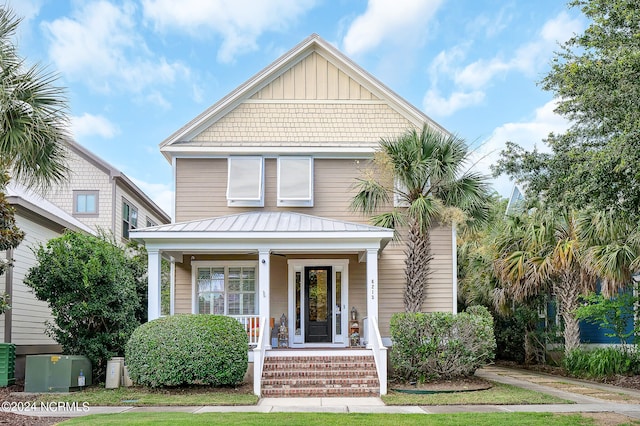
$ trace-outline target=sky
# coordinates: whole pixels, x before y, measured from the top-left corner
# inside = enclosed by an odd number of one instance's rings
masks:
[[[569,123],[554,113],[553,93],[543,91],[539,84],[560,44],[586,28],[586,19],[575,9],[570,9],[560,0],[142,0],[4,0],[23,19],[15,40],[20,54],[30,63],[39,62],[60,76],[56,84],[66,87],[70,108],[71,132],[75,140],[127,175],[169,214],[172,210],[172,170],[157,146],[175,131],[313,33],[317,33],[413,105],[454,134],[464,138],[474,150],[474,167],[487,174],[507,141],[513,141],[528,149],[546,150],[543,140],[551,132],[563,132]],[[494,189],[507,198],[513,186],[506,176],[491,179]]]

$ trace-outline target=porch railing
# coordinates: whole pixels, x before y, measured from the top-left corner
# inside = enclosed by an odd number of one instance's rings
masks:
[[[248,336],[249,342],[249,347],[255,347],[258,343],[259,338],[259,334],[262,330],[260,318],[258,315],[229,315],[229,316],[238,320],[243,327],[246,331]]]
[[[266,317],[261,317],[259,320],[259,330],[257,344],[253,350],[253,370],[254,394],[261,397],[261,383],[262,373],[266,349],[269,347],[269,338],[270,334],[267,325],[267,321]]]
[[[383,344],[379,330],[377,318],[375,317],[368,317],[367,326],[368,330],[367,343],[368,348],[372,349],[376,365],[380,386],[380,395],[387,395],[387,349]]]

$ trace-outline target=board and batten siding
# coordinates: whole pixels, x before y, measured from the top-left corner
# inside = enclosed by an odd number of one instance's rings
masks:
[[[345,221],[368,223],[368,218],[348,208],[356,190],[352,184],[369,165],[368,161],[349,159],[314,159],[314,206],[304,208],[284,208],[276,206],[276,179],[277,159],[265,158],[265,206],[259,209],[251,208],[228,207],[226,199],[227,175],[227,160],[223,158],[211,159],[196,159],[178,158],[176,162],[176,222],[188,221],[258,210],[265,211],[291,211]],[[426,311],[452,311],[454,300],[451,286],[453,281],[452,232],[449,226],[435,227],[432,233],[433,260],[426,300],[422,308]],[[380,330],[383,336],[389,336],[389,319],[393,313],[404,311],[403,294],[405,284],[404,275],[404,244],[392,242],[382,251],[379,263],[379,316]],[[176,312],[191,312],[191,273],[188,265],[176,265]],[[350,264],[350,304],[355,304],[362,317],[366,315],[366,304],[364,292],[365,270]],[[272,298],[287,298],[286,294],[279,295],[272,291]],[[279,305],[272,303],[272,309],[277,309]]]
[[[26,286],[23,281],[30,268],[37,263],[32,249],[44,244],[50,239],[59,237],[61,234],[26,217],[18,211],[15,216],[17,226],[25,232],[25,238],[13,253],[14,264],[13,269],[13,295],[10,303],[12,307],[12,330],[11,341],[17,345],[56,345],[56,341],[45,334],[45,322],[53,318],[46,302],[37,300],[30,287]]]

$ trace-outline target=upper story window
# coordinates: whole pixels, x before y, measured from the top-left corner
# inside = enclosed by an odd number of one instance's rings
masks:
[[[295,157],[278,157],[277,206],[313,207],[313,158],[309,157]]]
[[[152,227],[157,226],[157,223],[156,223],[151,219],[148,217],[146,219],[146,227]]]
[[[260,207],[264,206],[264,161],[262,157],[242,156],[232,156],[228,158],[227,206],[233,206],[244,207],[251,206]]]
[[[77,191],[73,191],[73,211],[74,215],[91,216],[98,216],[98,191],[94,190],[79,190]]]
[[[129,236],[129,230],[138,228],[138,210],[127,201],[123,199],[122,206],[122,237],[128,240]]]

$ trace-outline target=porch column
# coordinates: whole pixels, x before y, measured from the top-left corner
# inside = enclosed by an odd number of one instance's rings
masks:
[[[367,295],[367,316],[369,322],[373,320],[378,321],[378,249],[367,249],[366,258]],[[366,336],[367,342],[371,342],[373,338],[372,334],[373,330],[372,326],[368,326],[367,329],[368,336]]]
[[[161,260],[160,251],[157,249],[148,249],[148,321],[151,321],[160,317],[161,311]]]
[[[269,324],[270,318],[270,249],[259,249],[259,272],[258,277],[259,299],[259,315],[266,318],[266,324]]]

